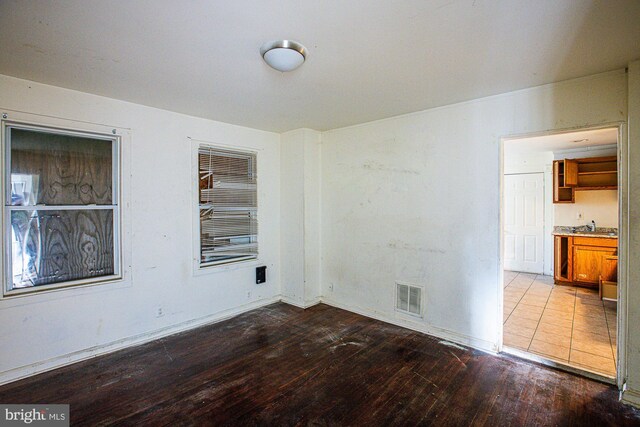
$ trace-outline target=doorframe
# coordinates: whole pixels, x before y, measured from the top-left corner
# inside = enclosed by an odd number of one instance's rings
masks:
[[[612,128],[617,128],[618,139],[617,144],[618,172],[618,278],[616,373],[615,383],[620,391],[624,390],[627,376],[627,351],[626,347],[628,332],[628,301],[627,297],[629,262],[628,244],[629,240],[629,209],[630,200],[628,192],[628,130],[626,122],[619,121],[600,124],[525,133],[505,135],[499,138],[499,224],[498,237],[499,241],[498,252],[498,311],[497,315],[498,329],[497,352],[504,352],[503,338],[504,332],[503,316],[504,294],[504,201],[504,145],[506,141],[565,133]],[[565,365],[552,364],[553,366],[573,372],[577,371]],[[604,379],[596,375],[590,375],[586,372],[580,372],[586,376]],[[530,359],[540,362],[540,358],[534,356]]]
[[[542,200],[542,211],[543,209],[542,222],[543,233],[542,240],[542,273],[544,276],[545,270],[545,261],[544,263],[545,255],[545,250],[549,248],[547,248],[545,242],[544,234],[546,226],[546,202],[545,197],[546,193],[545,176],[545,171],[541,172],[533,172],[515,173],[505,174],[503,173],[502,177],[503,181],[505,175],[542,175],[542,191],[543,195]],[[504,229],[503,231],[503,237],[504,235]],[[504,197],[504,194],[501,195]]]

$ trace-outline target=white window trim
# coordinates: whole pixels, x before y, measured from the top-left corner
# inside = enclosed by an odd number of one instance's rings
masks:
[[[233,271],[240,269],[253,268],[262,265],[260,246],[260,230],[258,227],[258,253],[256,257],[226,261],[203,263],[200,262],[200,221],[199,198],[199,167],[198,154],[200,146],[209,146],[209,147],[235,151],[250,154],[255,154],[256,158],[256,167],[259,175],[260,158],[259,153],[262,150],[251,147],[219,143],[208,141],[195,139],[188,137],[191,147],[190,185],[192,196],[192,249],[193,275],[197,276],[214,273]],[[260,185],[258,184],[257,196],[258,198],[258,210],[257,212],[258,224],[260,224],[261,212],[260,208],[261,204],[260,190]]]
[[[9,160],[6,138],[6,127],[12,127],[22,129],[37,129],[62,134],[88,136],[93,138],[113,140],[115,145],[113,167],[113,174],[115,185],[113,190],[115,206],[111,205],[107,207],[92,206],[96,209],[106,208],[112,209],[114,213],[114,274],[110,275],[69,281],[47,285],[43,285],[29,288],[9,289],[10,271],[11,273],[10,255],[7,250],[8,237],[6,231],[9,216],[12,208],[6,206],[6,182],[10,172],[6,170],[0,176],[0,186],[3,192],[1,222],[2,230],[1,259],[0,277],[2,277],[0,300],[8,301],[14,298],[40,295],[60,291],[70,292],[74,290],[110,283],[121,283],[118,287],[131,285],[125,279],[125,275],[129,275],[130,266],[125,265],[125,251],[123,227],[123,187],[122,182],[123,172],[123,150],[124,140],[128,141],[129,131],[102,125],[85,123],[20,112],[13,112],[7,109],[2,109],[2,117],[0,121],[0,161],[3,168],[7,169],[6,165]],[[64,207],[47,206],[40,208],[63,210]],[[131,259],[127,245],[126,258],[126,264]]]

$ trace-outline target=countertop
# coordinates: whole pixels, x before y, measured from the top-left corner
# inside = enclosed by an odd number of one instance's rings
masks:
[[[583,227],[555,226],[552,234],[555,236],[587,237],[594,238],[618,238],[617,228],[610,228],[598,227],[594,232],[588,231]],[[573,229],[577,229],[577,231],[572,231]]]
[[[579,237],[602,238],[618,238],[618,235],[616,234],[592,232],[578,232],[574,233],[568,232],[553,232],[552,234],[555,236],[564,236]]]

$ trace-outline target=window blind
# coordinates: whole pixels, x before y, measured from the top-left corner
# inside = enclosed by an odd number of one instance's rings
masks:
[[[221,149],[209,146],[200,146],[198,151],[199,175],[200,246],[200,265],[223,263],[256,258],[258,253],[257,194],[256,154]]]

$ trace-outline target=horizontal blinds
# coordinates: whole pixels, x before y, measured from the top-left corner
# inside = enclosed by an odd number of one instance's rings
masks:
[[[256,158],[255,154],[224,150],[212,147],[201,146],[198,153],[201,263],[226,262],[241,259],[256,258],[258,249],[257,232],[257,207]]]

